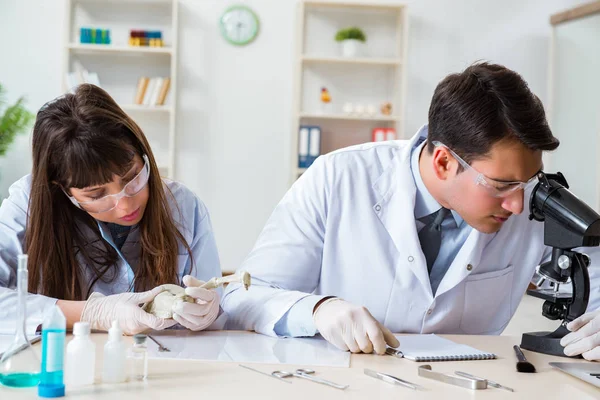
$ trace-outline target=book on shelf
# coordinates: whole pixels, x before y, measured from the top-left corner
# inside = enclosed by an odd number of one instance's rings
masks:
[[[149,78],[144,76],[143,76],[139,78],[134,101],[134,104],[140,105],[143,104],[144,97],[149,83]]]
[[[169,91],[171,78],[155,77],[150,78],[146,77],[141,77],[138,81],[138,83],[134,103],[139,105],[152,106],[161,106],[165,104],[165,101]]]

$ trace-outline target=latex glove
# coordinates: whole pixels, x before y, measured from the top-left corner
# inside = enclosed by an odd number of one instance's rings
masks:
[[[391,332],[377,321],[365,307],[355,305],[338,298],[333,298],[325,301],[318,306],[313,315],[314,324],[324,338],[335,346],[344,351],[348,350],[354,353],[362,352],[384,354],[386,349],[386,343],[390,346],[396,348],[401,344]]]
[[[570,356],[581,355],[588,360],[600,360],[600,310],[589,312],[570,322],[566,327],[572,332],[568,334],[561,339],[560,344],[565,347],[564,351],[565,355]]]
[[[185,302],[181,302],[173,309],[173,319],[188,329],[195,331],[203,330],[209,327],[216,319],[219,313],[219,296],[217,292],[209,289],[200,288],[205,282],[197,279],[187,274],[183,279],[183,283],[187,286],[185,290],[186,295],[194,298],[194,303]]]
[[[138,293],[133,293],[129,292],[106,296],[100,293],[94,292],[85,303],[80,320],[84,322],[89,322],[91,329],[105,330],[106,332],[111,326],[113,320],[117,320],[118,324],[125,334],[131,335],[139,333],[149,329],[160,330],[168,328],[176,324],[176,322],[172,320],[163,319],[150,314],[141,309],[139,305],[153,300],[157,295],[163,291],[163,287],[159,286],[149,291]]]

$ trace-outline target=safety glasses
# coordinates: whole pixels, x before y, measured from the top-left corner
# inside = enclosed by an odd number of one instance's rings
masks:
[[[488,177],[481,173],[471,166],[459,156],[451,149],[449,147],[438,141],[433,141],[432,144],[437,147],[441,146],[447,149],[451,154],[462,166],[466,170],[471,170],[475,175],[474,181],[477,185],[482,186],[491,196],[500,198],[507,197],[519,190],[527,190],[532,187],[537,183],[537,174],[528,181],[526,182],[517,181],[509,182],[495,180]]]
[[[124,197],[132,197],[138,194],[147,184],[149,179],[150,173],[149,161],[147,156],[143,154],[144,165],[142,169],[132,180],[127,183],[119,193],[104,196],[98,199],[81,202],[71,196],[65,191],[65,193],[72,203],[79,208],[91,213],[101,213],[110,211],[117,207],[120,200]]]

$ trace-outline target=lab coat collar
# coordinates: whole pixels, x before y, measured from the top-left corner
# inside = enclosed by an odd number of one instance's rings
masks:
[[[418,238],[414,214],[416,187],[410,167],[411,157],[411,151],[417,144],[420,139],[427,132],[425,124],[403,147],[398,155],[382,173],[373,185],[373,189],[377,195],[375,203],[372,208],[389,234],[398,251],[407,253],[404,258],[426,292],[433,298],[426,262]],[[494,236],[485,234],[473,229],[466,240],[439,286],[436,294],[436,298],[458,284],[475,269],[481,258],[482,252],[485,246]],[[472,268],[466,268],[470,264]]]

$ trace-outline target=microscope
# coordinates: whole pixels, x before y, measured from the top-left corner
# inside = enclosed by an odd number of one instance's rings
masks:
[[[544,223],[544,244],[552,248],[551,260],[536,267],[536,272],[541,278],[537,283],[538,289],[547,279],[553,287],[549,289],[528,290],[527,294],[543,299],[542,315],[552,320],[562,320],[561,325],[553,332],[536,332],[524,333],[522,337],[521,348],[541,353],[566,357],[560,344],[560,339],[570,332],[565,326],[585,312],[589,301],[590,285],[588,270],[590,260],[588,256],[572,250],[578,247],[591,247],[600,245],[600,215],[569,191],[567,181],[561,173],[547,174],[540,172],[538,176],[539,181],[533,190],[530,199],[530,218]],[[559,285],[571,283],[572,293],[559,292]]]

